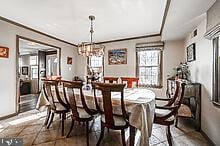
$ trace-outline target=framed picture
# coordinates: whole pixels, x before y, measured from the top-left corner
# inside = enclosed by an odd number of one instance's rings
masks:
[[[28,67],[26,66],[24,67],[22,67],[22,75],[28,75]]]
[[[9,48],[0,46],[0,58],[8,58],[9,56]]]
[[[192,44],[187,47],[187,62],[190,62],[196,60],[196,54],[195,45],[196,47],[195,43]]]
[[[108,64],[111,65],[127,64],[127,49],[125,48],[121,49],[117,49],[109,50],[108,53]]]
[[[67,64],[72,65],[72,57],[67,57]]]

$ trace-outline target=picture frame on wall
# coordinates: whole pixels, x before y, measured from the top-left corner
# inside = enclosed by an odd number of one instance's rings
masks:
[[[110,65],[114,65],[127,64],[127,48],[124,48],[120,49],[113,49],[108,51],[108,64]]]
[[[0,58],[9,58],[9,48],[1,46],[0,47]]]
[[[195,43],[192,44],[187,47],[187,62],[190,62],[196,60],[196,47],[195,49],[196,45]]]
[[[22,67],[22,75],[28,75],[28,68],[29,67],[26,66]]]
[[[67,63],[68,65],[72,65],[72,57],[67,57]]]

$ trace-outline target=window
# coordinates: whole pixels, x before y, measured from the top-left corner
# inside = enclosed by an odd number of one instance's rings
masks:
[[[58,63],[58,61],[57,54],[53,54],[55,55],[47,55],[46,57],[46,61],[47,65],[46,68],[47,76],[54,76],[58,75],[57,69]]]
[[[31,66],[31,78],[34,79],[38,78],[38,66]]]
[[[162,49],[156,49],[138,48],[137,51],[137,75],[139,78],[139,85],[142,86],[149,87],[153,87],[157,88],[161,87],[162,79]]]
[[[38,65],[38,56],[30,56],[30,65]]]
[[[214,51],[213,60],[213,100],[212,98],[213,103],[219,107],[220,107],[220,80],[219,81],[220,77],[220,36],[213,39],[213,46],[214,50],[212,51]]]
[[[103,57],[102,56],[98,57],[96,56],[92,56],[88,58],[88,63],[90,70],[93,70],[94,72],[103,73]]]

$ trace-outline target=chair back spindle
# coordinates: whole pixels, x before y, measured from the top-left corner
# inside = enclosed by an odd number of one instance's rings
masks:
[[[56,110],[56,103],[60,103],[62,106],[67,107],[67,104],[64,102],[63,101],[60,96],[58,86],[58,82],[53,80],[45,80],[43,85],[43,89],[46,97],[48,101],[49,102],[52,109]]]
[[[115,123],[114,118],[113,116],[117,114],[113,113],[112,97],[112,92],[119,92],[120,94],[121,104],[120,108],[121,106],[122,115],[117,115],[124,117],[125,121],[128,117],[125,109],[124,98],[124,90],[125,84],[115,84],[101,83],[97,83],[97,89],[101,90],[102,94],[103,104],[103,112],[105,116],[105,124],[109,126],[110,127],[115,127]]]

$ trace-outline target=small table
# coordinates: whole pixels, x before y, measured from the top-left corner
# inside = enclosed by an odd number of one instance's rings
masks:
[[[130,113],[129,120],[130,125],[132,125],[132,129],[131,131],[135,132],[134,128],[140,130],[141,135],[139,144],[142,146],[142,145],[146,146],[149,145],[149,138],[151,135],[153,123],[155,107],[155,93],[150,90],[139,88],[133,88],[129,89],[125,89],[124,92],[124,98],[126,110]],[[93,91],[91,90],[85,90],[84,93],[85,99],[87,104],[89,108],[94,108],[95,106],[93,101],[94,99]],[[112,93],[113,109],[114,112],[121,112],[117,110],[120,109],[118,105],[120,105],[120,94],[118,93]],[[39,108],[49,104],[45,97],[45,96],[43,92],[41,92],[37,103],[36,109],[41,109]],[[102,93],[97,91],[97,97],[100,105],[102,105]],[[131,143],[134,143],[134,136],[130,135],[132,136],[131,141]],[[63,95],[62,90],[60,90],[60,94],[62,98]]]

